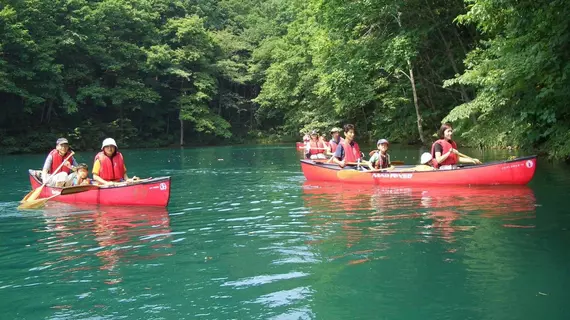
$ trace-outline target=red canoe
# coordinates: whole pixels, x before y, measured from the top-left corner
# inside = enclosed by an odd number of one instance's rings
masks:
[[[170,194],[170,177],[154,178],[130,185],[114,186],[102,186],[98,188],[78,193],[59,196],[53,198],[53,201],[72,203],[79,203],[122,206],[122,205],[137,206],[155,206],[164,207],[168,205]],[[40,197],[43,198],[61,193],[61,188],[45,186],[42,190]],[[38,188],[42,184],[34,173],[34,170],[29,170],[29,176],[32,189]]]
[[[305,144],[302,142],[296,142],[296,149],[299,150],[303,150],[305,148]]]
[[[400,171],[414,166],[398,166],[396,170],[379,172],[357,170],[353,167],[346,167],[342,170],[338,165],[321,163],[308,160],[301,160],[301,168],[307,180],[312,181],[327,181],[391,186],[400,185],[418,186],[427,185],[524,185],[531,181],[534,175],[536,167],[536,155],[512,160],[492,162],[479,165],[468,165],[455,170],[438,170],[423,172]]]

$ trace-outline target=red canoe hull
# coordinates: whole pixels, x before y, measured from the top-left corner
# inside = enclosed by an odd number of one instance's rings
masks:
[[[167,207],[170,196],[170,177],[161,177],[152,179],[143,182],[131,185],[112,187],[103,187],[96,189],[78,193],[54,197],[51,201],[55,201],[69,203],[76,203],[123,206],[150,206]],[[61,188],[45,186],[42,190],[40,197],[47,197],[61,193]],[[30,178],[32,189],[38,188],[42,184],[33,173],[30,169],[29,179]]]
[[[305,144],[302,142],[296,142],[296,149],[299,150],[303,150],[305,148]]]
[[[484,164],[467,166],[454,170],[439,170],[424,172],[409,172],[395,170],[384,172],[357,171],[352,168],[342,169],[336,165],[319,163],[309,160],[301,160],[301,168],[307,180],[312,181],[324,181],[350,183],[392,186],[404,185],[413,186],[436,185],[524,185],[530,182],[534,175],[536,167],[536,155],[507,161],[503,161]]]

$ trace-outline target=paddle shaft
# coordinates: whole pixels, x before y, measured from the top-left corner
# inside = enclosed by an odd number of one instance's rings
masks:
[[[22,203],[29,200],[36,200],[44,187],[47,183],[49,179],[43,179],[46,177],[42,177],[43,182],[42,185],[28,193],[21,201],[21,203]],[[74,153],[75,152],[71,151],[70,155],[63,160],[61,164],[57,167],[52,176],[58,173],[61,168],[63,167],[64,163],[68,161],[74,154]]]
[[[61,169],[65,163],[66,162],[74,155],[74,151],[71,151],[68,157],[65,158],[62,162],[51,175],[52,176],[56,175]],[[42,185],[42,187],[46,185],[47,184],[47,180],[49,180],[50,179],[46,179],[46,180]],[[43,176],[42,179],[44,178]]]

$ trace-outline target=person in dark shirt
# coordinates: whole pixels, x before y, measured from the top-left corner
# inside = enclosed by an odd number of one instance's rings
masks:
[[[467,156],[459,152],[456,144],[452,139],[453,129],[450,124],[443,124],[438,133],[440,139],[435,142],[432,146],[432,154],[433,158],[432,163],[435,168],[443,169],[443,170],[456,168],[457,163],[463,163],[482,164],[478,159]]]

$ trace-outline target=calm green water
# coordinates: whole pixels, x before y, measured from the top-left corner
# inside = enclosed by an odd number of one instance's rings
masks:
[[[129,172],[142,177],[172,175],[172,195],[169,207],[162,209],[79,206],[51,202],[41,211],[17,212],[18,201],[29,191],[26,169],[41,166],[45,155],[0,157],[0,308],[3,319],[421,319],[567,319],[570,312],[567,293],[570,286],[570,168],[539,160],[537,175],[527,188],[450,188],[444,191],[429,189],[355,187],[305,182],[293,145],[280,146],[124,151]],[[392,147],[392,159],[417,160],[421,150]],[[505,159],[509,153],[469,153],[483,160]],[[90,163],[95,153],[78,153],[78,159]]]

